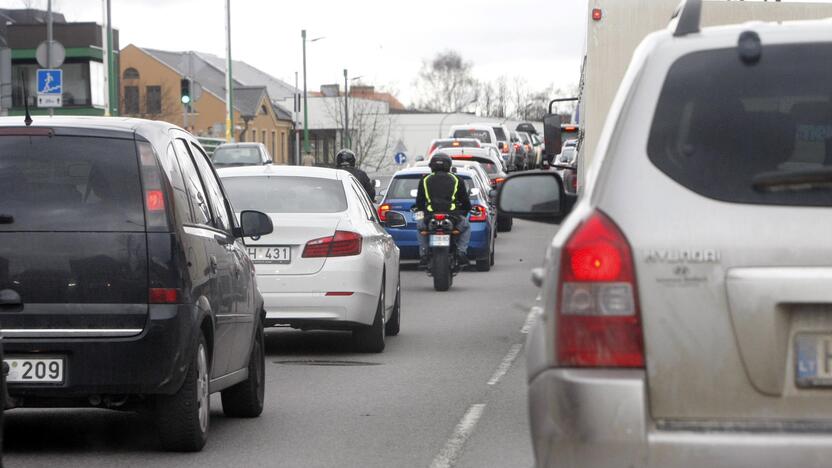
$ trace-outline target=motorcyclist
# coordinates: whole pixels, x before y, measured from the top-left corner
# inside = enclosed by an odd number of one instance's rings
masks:
[[[418,188],[416,202],[414,210],[427,214],[436,212],[457,214],[459,218],[456,227],[460,232],[456,242],[458,263],[463,266],[468,265],[467,250],[471,235],[469,222],[467,216],[472,207],[467,188],[463,180],[451,172],[452,162],[451,158],[444,152],[437,152],[432,157],[429,164],[432,172],[421,179]],[[421,234],[426,228],[426,215],[416,224],[420,233],[419,237],[420,265],[426,265],[428,260],[428,241],[427,236]]]
[[[336,156],[336,164],[337,168],[347,171],[354,176],[365,190],[371,200],[375,200],[376,193],[374,183],[364,171],[356,167],[356,160],[355,153],[349,149],[346,148],[339,151]]]

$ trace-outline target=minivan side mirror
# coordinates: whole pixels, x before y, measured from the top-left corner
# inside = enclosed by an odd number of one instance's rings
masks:
[[[240,223],[241,227],[235,230],[235,237],[253,237],[266,235],[272,233],[274,229],[273,224],[269,216],[259,211],[247,210],[240,213]]]
[[[497,202],[498,209],[501,213],[521,219],[554,224],[560,223],[566,216],[571,206],[567,203],[562,179],[558,173],[537,171],[520,173],[509,176],[500,186]]]
[[[393,211],[388,211],[385,215],[386,219],[384,223],[385,226],[391,228],[401,228],[406,227],[407,224],[405,216],[401,213]]]

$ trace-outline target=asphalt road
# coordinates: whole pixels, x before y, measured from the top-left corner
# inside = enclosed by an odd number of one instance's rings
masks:
[[[332,332],[303,332],[279,328],[267,332],[267,404],[261,418],[245,420],[224,418],[218,397],[213,398],[209,442],[200,454],[173,454],[160,451],[152,422],[138,414],[99,410],[14,410],[6,413],[4,467],[80,466],[87,467],[249,467],[532,467],[532,457],[527,418],[523,328],[536,292],[528,277],[530,268],[538,266],[555,227],[515,221],[514,231],[500,234],[495,267],[490,273],[465,272],[457,276],[450,292],[436,293],[424,272],[410,270],[402,271],[403,293],[402,330],[399,336],[389,338],[384,354],[359,354],[352,351],[348,334]]]

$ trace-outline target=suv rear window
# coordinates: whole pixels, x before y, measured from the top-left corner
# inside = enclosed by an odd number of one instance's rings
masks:
[[[10,136],[0,136],[0,215],[5,215],[8,221],[0,223],[0,231],[143,231],[145,225],[141,186],[135,141],[125,139],[60,136]]]
[[[456,138],[471,138],[479,140],[482,143],[492,143],[489,132],[485,130],[467,129],[459,129],[454,132],[453,137]]]
[[[255,210],[267,213],[337,213],[347,209],[347,201],[342,182],[339,180],[314,177],[274,176],[260,176],[258,177],[237,177],[223,178],[222,182],[236,211],[249,210]]]
[[[219,167],[223,166],[244,165],[252,164],[257,165],[262,163],[258,147],[232,147],[230,148],[217,148],[213,154],[212,160],[214,165]]]
[[[415,175],[411,175],[395,177],[391,183],[385,198],[388,199],[415,199],[415,194],[411,195],[412,190],[418,190],[418,185],[424,176],[420,174]],[[469,191],[474,186],[472,179],[462,176],[460,176]]]
[[[791,44],[764,47],[760,61],[753,65],[743,64],[735,48],[696,52],[680,58],[671,67],[660,95],[648,142],[648,157],[657,167],[675,181],[703,196],[730,202],[781,205],[832,206],[832,191],[829,183],[822,186],[787,184],[772,189],[760,185],[761,180],[777,180],[796,171],[832,171],[832,67],[832,44]]]

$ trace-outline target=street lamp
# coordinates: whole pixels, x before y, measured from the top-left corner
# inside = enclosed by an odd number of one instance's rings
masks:
[[[304,125],[303,131],[304,137],[304,152],[309,154],[310,150],[309,142],[308,121],[307,89],[306,58],[306,45],[307,41],[306,36],[307,36],[305,28],[302,32],[302,44],[303,66],[303,103]],[[315,42],[325,38],[322,36],[310,40],[307,42]]]
[[[459,106],[453,111],[445,115],[440,121],[439,125],[438,138],[442,138],[442,127],[445,121],[449,116],[459,112],[464,108],[475,103],[479,100],[475,97],[471,101]]]
[[[359,76],[348,79],[348,70],[344,68],[345,95],[345,102],[344,109],[345,113],[344,122],[344,143],[345,147],[351,149],[351,139],[349,133],[349,110],[348,106],[349,92],[349,81],[354,81],[363,77]]]

